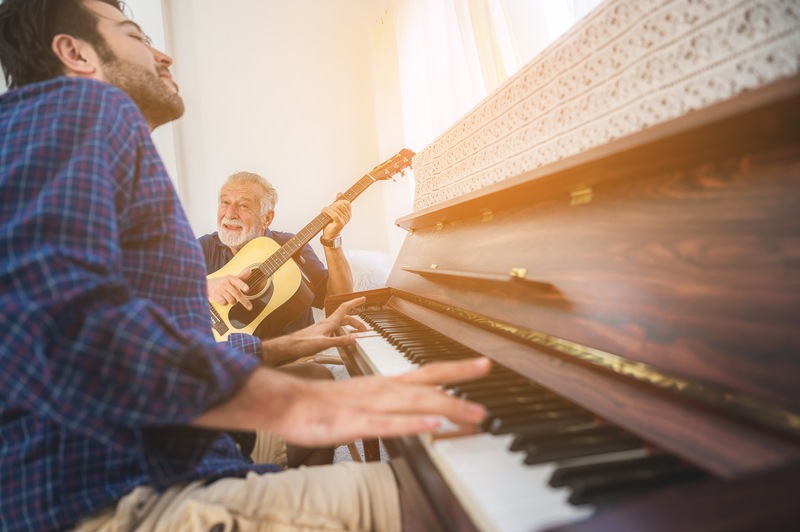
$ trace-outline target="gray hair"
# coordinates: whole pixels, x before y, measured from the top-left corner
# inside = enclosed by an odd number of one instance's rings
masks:
[[[261,202],[261,210],[260,215],[264,215],[270,211],[274,210],[278,200],[278,194],[276,189],[264,178],[256,173],[241,171],[231,175],[226,179],[225,184],[234,183],[252,183],[261,186],[264,191]]]

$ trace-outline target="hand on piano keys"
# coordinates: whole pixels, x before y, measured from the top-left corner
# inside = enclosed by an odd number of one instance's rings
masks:
[[[483,357],[470,360],[436,363],[405,374],[391,377],[377,376],[358,377],[343,381],[308,381],[297,379],[282,392],[293,411],[285,416],[287,420],[295,418],[289,425],[271,429],[288,441],[305,446],[327,444],[361,438],[392,437],[432,432],[440,427],[444,418],[462,426],[476,426],[486,417],[486,409],[480,404],[447,394],[440,385],[471,380],[487,375],[492,363]],[[296,423],[297,418],[303,419],[303,423]]]

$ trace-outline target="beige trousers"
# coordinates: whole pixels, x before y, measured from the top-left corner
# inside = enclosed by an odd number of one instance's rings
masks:
[[[274,464],[286,469],[288,466],[286,441],[270,432],[262,431],[256,431],[256,435],[255,444],[250,456],[255,464]]]
[[[393,473],[387,464],[340,463],[330,466],[304,467],[278,473],[260,474],[251,473],[245,478],[229,478],[216,481],[209,485],[197,482],[172,487],[160,495],[147,486],[139,487],[121,499],[116,506],[81,523],[76,532],[125,532],[130,531],[177,532],[322,531],[356,530],[401,531],[399,497]]]

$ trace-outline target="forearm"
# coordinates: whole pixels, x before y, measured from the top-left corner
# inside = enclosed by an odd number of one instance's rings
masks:
[[[333,248],[325,247],[324,249],[328,270],[327,295],[332,295],[353,292],[353,279],[351,269],[346,257],[342,248]]]
[[[260,357],[262,364],[272,368],[291,362],[305,355],[298,353],[292,335],[284,335],[273,338],[267,340],[261,341],[261,353]]]
[[[196,418],[191,424],[198,427],[221,430],[264,430],[278,432],[283,425],[292,405],[296,402],[295,398],[302,394],[304,384],[301,380],[281,372],[259,366],[250,376],[236,393],[224,402],[207,410]]]
[[[193,421],[194,426],[223,430],[267,430],[292,443],[305,446],[321,446],[363,437],[388,437],[432,431],[438,427],[442,416],[459,425],[474,426],[487,415],[484,407],[447,394],[439,386],[443,384],[471,380],[486,375],[491,367],[489,359],[471,359],[457,362],[427,364],[419,370],[395,377],[368,377],[339,381],[301,379],[284,373],[262,367],[255,370],[234,395],[222,403],[207,410]]]

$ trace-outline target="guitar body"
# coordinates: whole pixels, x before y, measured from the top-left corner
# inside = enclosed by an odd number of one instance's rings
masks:
[[[313,295],[300,268],[294,260],[288,260],[269,277],[259,276],[262,281],[251,284],[250,279],[256,276],[254,272],[246,281],[251,288],[247,297],[253,305],[253,309],[249,311],[239,302],[226,305],[210,302],[212,313],[220,320],[213,320],[213,332],[217,341],[225,341],[231,333],[241,333],[253,335],[258,327],[270,316],[267,336],[277,335],[287,323],[296,318],[310,306]],[[208,280],[229,275],[237,276],[243,271],[248,269],[257,271],[258,266],[280,249],[281,245],[267,237],[258,237],[247,244],[223,267],[207,276]]]

